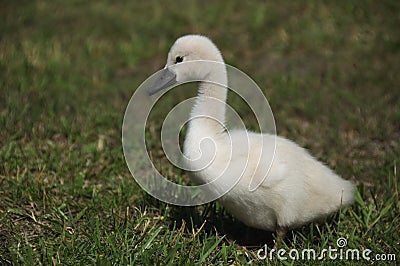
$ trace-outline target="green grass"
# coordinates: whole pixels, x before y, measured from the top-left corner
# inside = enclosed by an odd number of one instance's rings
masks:
[[[400,204],[399,197],[400,119],[400,15],[399,1],[311,1],[304,3],[289,1],[265,3],[261,1],[223,1],[205,4],[201,1],[169,1],[167,5],[156,1],[102,1],[1,1],[0,18],[0,185],[0,264],[82,264],[130,264],[134,265],[161,264],[282,264],[277,258],[259,261],[255,253],[266,243],[272,248],[274,235],[244,227],[215,203],[193,208],[169,206],[152,198],[142,191],[131,176],[124,161],[121,142],[121,128],[125,108],[135,88],[151,74],[163,66],[169,47],[177,37],[189,33],[200,33],[211,37],[223,52],[226,62],[248,73],[260,86],[269,100],[275,116],[278,133],[299,143],[345,178],[353,180],[358,185],[357,200],[353,206],[318,224],[312,224],[290,232],[282,248],[291,249],[336,247],[336,239],[346,237],[349,248],[371,249],[374,253],[393,253],[400,261]],[[187,178],[186,174],[161,161],[161,171],[171,176]],[[316,262],[286,260],[286,264],[320,264]],[[161,154],[159,143],[153,140],[152,154]],[[166,101],[174,104],[178,98],[170,96]],[[150,121],[150,126],[157,128],[159,120]],[[340,265],[343,261],[323,261]],[[364,264],[380,263],[360,261]]]

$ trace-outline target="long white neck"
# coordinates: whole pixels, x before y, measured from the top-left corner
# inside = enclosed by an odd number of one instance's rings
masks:
[[[227,76],[225,67],[222,63],[221,65],[213,68],[207,78],[210,82],[199,82],[198,94],[190,115],[189,129],[196,130],[200,129],[203,131],[207,130],[210,133],[218,133],[224,130],[225,118],[225,107],[227,95]]]
[[[216,69],[213,68],[207,78],[210,82],[199,82],[198,94],[191,112],[186,136],[184,144],[184,153],[187,159],[186,163],[189,169],[203,169],[207,164],[213,160],[213,157],[219,149],[218,146],[224,143],[225,129],[225,107],[227,95],[227,78],[225,65],[222,65]],[[201,177],[199,183],[206,182]],[[210,140],[202,143],[205,139]]]

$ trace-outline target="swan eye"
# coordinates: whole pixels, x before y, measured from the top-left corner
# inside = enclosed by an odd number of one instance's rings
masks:
[[[181,56],[177,56],[175,60],[175,64],[178,63],[183,62],[183,57]]]

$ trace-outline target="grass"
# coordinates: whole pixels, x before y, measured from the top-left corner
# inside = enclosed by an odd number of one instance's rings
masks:
[[[257,250],[265,244],[272,248],[274,235],[247,228],[224,211],[217,203],[191,208],[169,206],[152,198],[140,189],[131,176],[124,161],[121,143],[121,129],[124,110],[135,88],[163,64],[169,47],[176,37],[188,33],[200,33],[211,37],[223,52],[227,63],[238,67],[251,76],[260,86],[269,100],[275,116],[278,133],[299,143],[345,178],[353,180],[358,185],[357,200],[353,206],[318,224],[312,224],[290,232],[282,248],[292,249],[336,247],[336,239],[346,237],[349,248],[371,249],[374,253],[394,254],[400,260],[400,203],[399,199],[400,117],[400,92],[398,88],[400,63],[400,6],[398,1],[350,1],[328,2],[324,1],[267,3],[259,1],[222,1],[204,4],[200,1],[170,1],[167,5],[155,1],[67,1],[43,1],[2,1],[0,33],[0,264],[83,264],[107,265],[112,264],[231,264],[319,264],[319,261],[280,261],[276,256],[271,260],[257,260]],[[167,163],[161,163],[161,172],[173,176],[188,177]],[[325,264],[351,264],[355,262],[324,259]],[[155,140],[151,153],[160,154],[160,148]],[[149,125],[156,128],[160,121],[153,119]],[[364,265],[381,262],[360,260]],[[175,103],[177,97],[170,97],[166,102]]]

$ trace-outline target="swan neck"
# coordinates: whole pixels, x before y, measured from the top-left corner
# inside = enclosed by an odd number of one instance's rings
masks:
[[[227,94],[227,79],[226,70],[221,71],[215,71],[206,78],[212,82],[200,82],[199,85],[198,93],[195,104],[193,107],[191,114],[191,123],[200,123],[203,127],[209,124],[214,125],[219,124],[218,132],[224,127],[225,121],[225,109]]]

